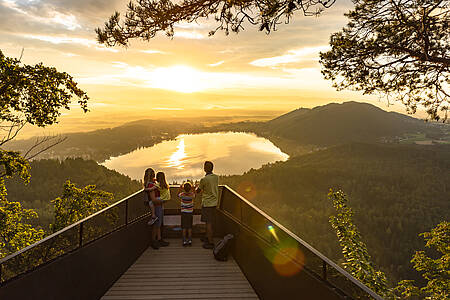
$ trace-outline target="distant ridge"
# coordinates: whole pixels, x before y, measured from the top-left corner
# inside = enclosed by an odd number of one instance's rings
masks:
[[[350,101],[340,104],[332,103],[310,109],[306,108],[301,108],[290,112],[265,123],[264,130],[276,136],[294,140],[302,144],[331,145],[352,142],[365,142],[376,141],[383,137],[391,137],[413,132],[431,130],[429,124],[424,121],[398,113],[392,112],[387,112],[371,104]]]

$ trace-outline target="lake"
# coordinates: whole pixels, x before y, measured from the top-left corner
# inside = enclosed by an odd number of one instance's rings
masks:
[[[145,169],[151,167],[156,171],[164,171],[169,183],[176,181],[180,182],[186,179],[199,179],[204,175],[203,164],[205,160],[211,160],[214,164],[214,173],[221,175],[235,175],[242,174],[252,168],[256,169],[265,164],[278,161],[286,161],[289,157],[267,139],[259,137],[253,134],[229,132],[180,135],[174,140],[164,141],[151,147],[142,148],[121,156],[111,158],[102,164],[108,168],[129,176],[133,179],[141,180]]]

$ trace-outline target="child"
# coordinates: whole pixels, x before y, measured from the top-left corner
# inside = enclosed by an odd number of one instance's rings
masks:
[[[170,188],[166,180],[164,172],[158,172],[156,175],[156,180],[158,184],[158,189],[160,193],[160,199],[163,201],[167,201],[171,199],[170,190]]]
[[[148,225],[153,225],[158,219],[158,218],[155,213],[155,208],[153,203],[150,197],[149,193],[155,189],[154,187],[149,187],[150,184],[153,178],[151,178],[152,172],[154,177],[154,171],[150,168],[145,171],[143,180],[144,190],[146,193],[147,202],[150,208],[151,212],[151,218],[148,223]]]
[[[186,181],[180,188],[180,192],[178,195],[181,201],[181,222],[183,238],[183,246],[192,246],[192,233],[193,213],[195,193],[190,183]]]

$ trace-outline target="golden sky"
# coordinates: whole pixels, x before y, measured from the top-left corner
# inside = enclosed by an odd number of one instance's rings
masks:
[[[226,36],[221,31],[208,38],[208,32],[216,26],[213,21],[177,25],[173,40],[162,34],[150,42],[132,41],[130,48],[107,48],[96,43],[95,28],[101,26],[115,10],[124,11],[129,0],[0,0],[0,49],[8,56],[18,57],[24,47],[23,62],[29,64],[41,62],[71,74],[89,95],[91,112],[82,116],[81,111],[75,104],[73,109],[64,113],[60,124],[51,128],[55,132],[90,130],[97,128],[112,126],[128,121],[146,118],[164,118],[202,116],[247,116],[275,116],[299,107],[313,107],[331,102],[356,101],[366,101],[387,110],[405,111],[401,105],[388,106],[376,97],[364,96],[360,93],[348,91],[338,92],[331,87],[331,82],[324,80],[320,73],[319,52],[327,50],[328,37],[346,24],[344,13],[353,7],[350,0],[340,0],[319,17],[305,17],[298,12],[289,25],[281,24],[278,30],[268,35],[248,25],[242,33]],[[29,127],[24,136],[40,132]]]

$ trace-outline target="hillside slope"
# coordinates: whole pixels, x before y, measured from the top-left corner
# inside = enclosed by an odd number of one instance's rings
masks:
[[[408,116],[393,112],[387,112],[373,105],[366,103],[360,103],[351,101],[340,104],[333,103],[311,109],[300,108],[265,123],[262,129],[273,135],[297,141],[302,144],[311,144],[323,146],[342,144],[350,142],[371,142],[376,141],[383,137],[391,137],[419,131],[423,132],[433,130],[428,123]]]
[[[39,156],[39,158],[54,158],[81,157],[95,160],[101,162],[112,156],[118,156],[132,151],[140,147],[148,147],[165,140],[175,138],[178,134],[192,131],[198,125],[184,122],[153,120],[138,120],[117,127],[102,129],[88,132],[72,133],[63,135],[66,139],[61,143],[53,147]],[[35,143],[36,138],[22,140],[16,140],[11,142],[6,145],[8,149],[22,151],[26,151]]]
[[[115,171],[107,169],[106,167],[99,165],[94,161],[78,158],[76,159],[67,159],[63,161],[53,160],[40,160],[31,162],[31,179],[29,185],[24,185],[20,179],[16,178],[8,179],[6,184],[9,201],[14,201],[21,202],[25,207],[36,209],[39,215],[39,219],[37,223],[45,227],[52,221],[53,215],[53,207],[50,201],[62,195],[64,182],[69,179],[79,187],[94,184],[99,189],[113,193],[115,202],[133,193],[141,188],[141,184]]]
[[[285,162],[267,165],[260,169],[250,171],[241,176],[224,177],[221,182],[230,185],[243,195],[330,257],[336,260],[341,258],[340,249],[328,220],[333,211],[332,205],[327,199],[328,188],[341,189],[349,195],[349,205],[354,209],[356,222],[377,264],[387,271],[391,278],[395,280],[413,278],[417,277],[409,262],[414,251],[423,247],[423,240],[418,234],[429,230],[443,220],[447,220],[450,213],[449,189],[450,185],[450,146],[433,146],[435,147],[357,143],[333,147],[306,155],[295,157]]]

